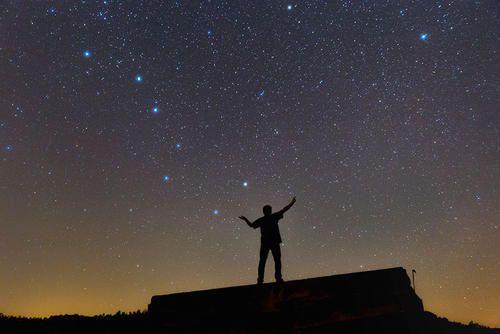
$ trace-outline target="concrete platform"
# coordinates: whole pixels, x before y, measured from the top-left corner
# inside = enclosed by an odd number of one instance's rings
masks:
[[[350,323],[362,320],[392,317],[413,317],[424,312],[422,301],[415,293],[410,284],[409,278],[404,268],[391,268],[386,269],[290,281],[280,284],[270,283],[259,286],[255,285],[238,286],[217,289],[153,296],[148,307],[149,314],[156,323],[162,327],[189,332],[208,328],[222,332],[303,332],[315,328],[332,328],[341,323]]]

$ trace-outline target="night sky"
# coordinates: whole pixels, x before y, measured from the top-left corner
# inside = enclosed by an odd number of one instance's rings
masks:
[[[416,270],[416,289],[428,310],[454,320],[500,326],[499,114],[498,1],[146,1],[3,1],[0,8],[0,313],[35,316],[66,313],[94,314],[145,309],[151,295],[255,283],[260,235],[236,217],[244,215],[253,220],[261,216],[264,203],[281,210],[295,194],[298,201],[281,222],[284,280],[400,266]],[[272,257],[266,271],[266,281],[273,281]]]

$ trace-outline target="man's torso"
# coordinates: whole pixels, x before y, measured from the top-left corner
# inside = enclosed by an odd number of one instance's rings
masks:
[[[268,245],[277,244],[281,243],[282,241],[280,233],[278,224],[279,220],[283,218],[283,213],[277,212],[268,216],[264,216],[260,218],[256,221],[258,227],[260,227],[261,233],[261,242]]]

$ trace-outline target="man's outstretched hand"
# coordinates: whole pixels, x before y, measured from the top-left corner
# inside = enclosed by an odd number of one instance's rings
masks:
[[[247,225],[254,228],[256,227],[244,216],[240,216],[237,218],[239,218],[246,222]]]
[[[281,210],[279,212],[282,214],[289,210],[294,204],[296,201],[296,197],[294,196],[289,204],[286,206]]]

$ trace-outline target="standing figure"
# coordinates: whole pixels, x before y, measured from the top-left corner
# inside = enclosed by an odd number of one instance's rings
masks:
[[[281,270],[281,254],[280,245],[282,242],[278,224],[279,220],[283,218],[283,214],[291,208],[297,200],[294,196],[289,204],[279,211],[273,213],[271,205],[264,205],[263,210],[264,216],[251,223],[245,216],[240,216],[239,218],[245,221],[251,228],[260,228],[261,232],[261,239],[260,256],[258,268],[258,275],[257,284],[262,284],[264,279],[265,266],[269,251],[272,253],[275,264],[275,278],[277,283],[282,283],[283,281]]]

